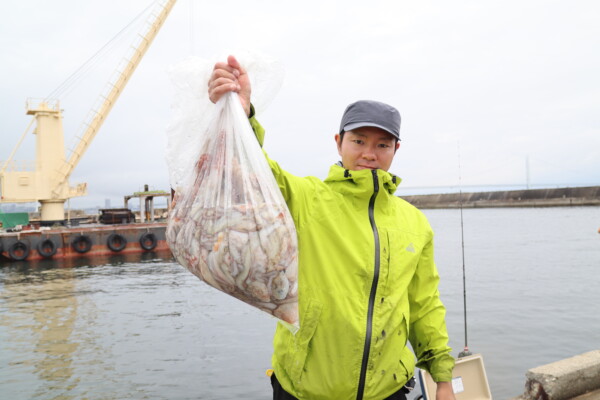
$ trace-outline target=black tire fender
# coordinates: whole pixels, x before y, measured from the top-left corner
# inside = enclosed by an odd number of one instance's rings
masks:
[[[123,250],[126,246],[127,245],[127,241],[125,237],[124,236],[117,233],[113,233],[108,236],[107,241],[107,247],[111,250],[115,252],[119,252]]]
[[[19,240],[8,247],[8,253],[11,259],[16,261],[20,261],[24,260],[29,256],[30,252],[30,247],[28,243]]]
[[[71,246],[75,252],[82,254],[88,252],[92,247],[92,242],[90,238],[86,235],[79,235],[74,238],[71,244]]]
[[[38,252],[41,256],[45,258],[49,258],[55,255],[57,251],[58,246],[56,244],[53,240],[49,238],[45,238],[39,242],[38,243],[36,247]]]
[[[150,251],[154,249],[157,245],[157,239],[155,234],[151,232],[146,232],[140,236],[139,242],[142,249],[146,251]]]

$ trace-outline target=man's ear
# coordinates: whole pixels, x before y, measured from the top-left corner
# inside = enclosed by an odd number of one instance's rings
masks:
[[[400,141],[398,141],[400,140],[396,141],[394,153],[400,148]]]
[[[341,156],[341,142],[342,138],[340,134],[335,134],[334,136],[334,140],[335,139],[338,151],[338,152]]]

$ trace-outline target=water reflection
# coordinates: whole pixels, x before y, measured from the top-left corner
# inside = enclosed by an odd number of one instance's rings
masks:
[[[31,329],[31,337],[37,337],[35,351],[41,358],[35,367],[36,374],[55,390],[67,391],[78,382],[70,382],[73,375],[73,353],[77,350],[78,344],[70,340],[74,328],[74,324],[77,317],[77,299],[74,295],[75,283],[72,279],[73,271],[63,271],[61,278],[46,281],[43,287],[29,292],[25,302],[38,303],[43,302],[43,307],[33,307],[33,314],[34,323]]]
[[[11,274],[3,280],[2,293],[0,297],[2,308],[0,315],[0,326],[7,331],[4,339],[3,352],[12,353],[14,357],[8,357],[8,366],[24,373],[29,372],[37,377],[36,381],[44,381],[44,385],[39,385],[34,397],[44,396],[47,388],[59,393],[64,393],[77,384],[77,380],[73,381],[73,356],[79,345],[71,340],[78,311],[78,302],[74,293],[76,289],[76,282],[73,278],[74,270],[64,270],[44,270],[24,275]],[[34,352],[22,354],[22,348],[30,348]],[[71,396],[60,396],[68,400]]]
[[[90,375],[94,375],[93,369],[100,367],[106,371],[114,368],[110,365],[111,349],[102,345],[101,330],[96,329],[97,308],[89,295],[98,292],[99,288],[89,287],[86,277],[92,274],[91,269],[102,266],[118,267],[133,262],[151,262],[158,256],[154,252],[134,255],[119,255],[90,259],[82,258],[56,261],[44,260],[28,263],[20,262],[0,264],[0,361],[0,385],[6,398],[29,398],[76,399],[90,393],[83,387],[79,387],[83,375],[89,381]],[[120,268],[111,268],[110,275],[119,275]]]

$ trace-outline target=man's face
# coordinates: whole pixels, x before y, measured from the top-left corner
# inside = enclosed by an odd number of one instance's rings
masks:
[[[345,168],[350,170],[373,169],[381,169],[387,172],[390,167],[396,151],[401,145],[392,135],[382,129],[374,127],[362,127],[345,133],[342,142],[339,134],[335,135],[335,139],[337,143],[338,152],[342,158],[342,162]]]

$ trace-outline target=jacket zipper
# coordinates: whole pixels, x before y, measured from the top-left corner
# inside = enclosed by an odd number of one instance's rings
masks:
[[[374,274],[370,292],[367,317],[367,322],[365,342],[363,353],[362,363],[359,380],[357,396],[357,400],[362,400],[366,381],[366,376],[370,351],[370,347],[372,336],[372,326],[375,301],[380,269],[380,251],[379,236],[374,216],[374,208],[375,202],[379,189],[377,170],[372,170],[373,181],[374,185],[374,191],[369,202],[368,214],[374,237],[375,252],[374,269]]]

